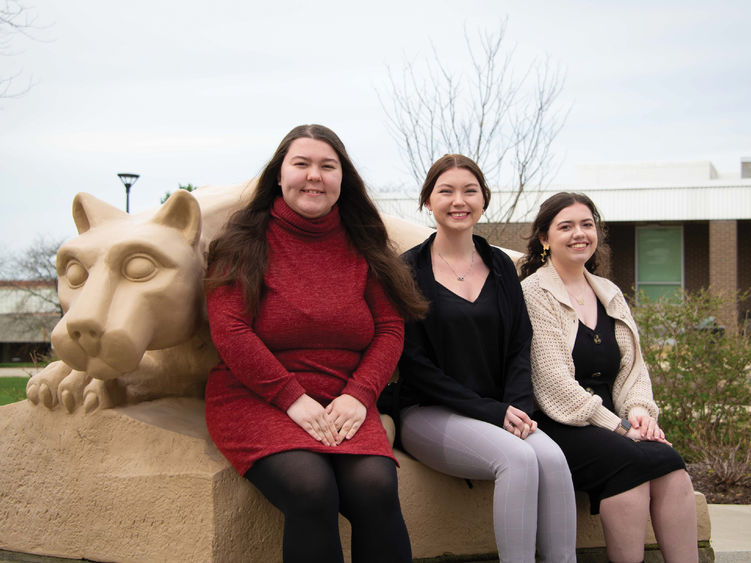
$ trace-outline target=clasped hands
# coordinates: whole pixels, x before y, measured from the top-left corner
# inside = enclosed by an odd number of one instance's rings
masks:
[[[505,414],[503,428],[509,432],[522,439],[526,439],[526,437],[537,429],[537,422],[533,420],[522,410],[509,405]]]
[[[667,444],[673,446],[670,442],[666,440],[664,431],[659,426],[656,419],[648,415],[635,415],[628,418],[631,426],[625,436],[637,441],[655,441]]]
[[[286,411],[290,418],[316,440],[328,446],[336,446],[354,436],[364,421],[367,413],[366,407],[356,398],[347,394],[340,395],[324,407],[317,401],[305,393],[297,399]]]

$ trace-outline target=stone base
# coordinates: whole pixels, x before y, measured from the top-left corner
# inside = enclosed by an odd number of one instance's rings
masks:
[[[88,415],[49,411],[25,401],[0,407],[0,499],[0,549],[78,559],[142,563],[146,561],[222,561],[281,561],[281,514],[235,472],[210,441],[204,422],[203,401],[192,399],[165,399]]]
[[[498,561],[492,524],[492,507],[493,483],[489,481],[471,481],[472,489],[465,480],[451,477],[428,468],[397,449],[396,456],[400,463],[399,484],[401,506],[410,535],[414,559],[428,563]],[[600,517],[591,515],[587,494],[577,493],[577,561],[592,563],[608,563]],[[711,531],[708,508],[703,494],[695,492],[698,546],[701,563],[714,562],[714,555],[709,543]],[[650,521],[647,529],[645,561],[655,563],[663,561]]]
[[[0,550],[95,561],[141,562],[148,561],[203,562],[282,561],[282,515],[251,485],[238,475],[212,443],[205,426],[203,400],[170,398],[84,415],[51,411],[24,401],[0,407]],[[397,450],[400,499],[415,559],[439,561],[497,560],[492,524],[492,482],[468,482],[433,471]],[[578,549],[583,561],[605,561],[600,518],[590,516],[586,498],[581,495],[578,500]],[[697,492],[698,538],[707,551],[710,532],[708,510],[703,496]],[[342,517],[340,529],[347,562],[350,532],[348,523]],[[647,544],[656,543],[650,525]]]

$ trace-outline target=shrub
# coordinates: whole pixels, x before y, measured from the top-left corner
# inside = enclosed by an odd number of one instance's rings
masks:
[[[639,294],[638,304],[634,305],[634,316],[639,326],[643,353],[654,387],[655,399],[660,407],[660,423],[667,437],[688,461],[707,461],[715,472],[729,484],[748,475],[751,466],[749,443],[751,435],[751,342],[736,331],[726,330],[715,323],[718,313],[728,301],[748,297],[744,295],[717,296],[704,290],[694,293],[684,293],[681,301],[671,300],[652,301]]]

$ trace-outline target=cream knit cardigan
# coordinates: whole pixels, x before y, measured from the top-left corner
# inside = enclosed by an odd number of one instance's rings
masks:
[[[622,293],[614,283],[585,271],[585,277],[609,316],[615,319],[615,335],[621,354],[620,368],[612,389],[613,400],[617,415],[603,406],[601,398],[585,390],[575,379],[575,369],[571,353],[575,343],[579,320],[563,283],[555,268],[549,262],[521,283],[533,328],[531,348],[532,379],[536,401],[541,409],[551,418],[562,423],[575,426],[595,425],[614,431],[623,417],[648,414],[657,419],[658,409],[653,399],[651,383],[641,352],[637,327]]]

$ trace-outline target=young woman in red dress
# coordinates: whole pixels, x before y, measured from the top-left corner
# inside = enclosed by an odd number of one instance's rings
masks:
[[[427,309],[408,270],[389,245],[386,229],[337,135],[321,125],[298,126],[285,137],[261,175],[249,205],[232,216],[222,235],[211,244],[208,261],[207,296],[211,335],[222,360],[211,372],[206,391],[206,420],[213,441],[230,462],[285,514],[284,562],[342,562],[337,514],[342,513],[352,524],[352,560],[358,562],[411,562],[410,542],[398,503],[395,459],[374,403],[395,369],[403,344],[403,318],[417,318]]]

